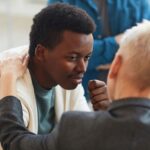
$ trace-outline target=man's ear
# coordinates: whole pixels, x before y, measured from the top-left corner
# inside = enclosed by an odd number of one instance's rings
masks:
[[[45,59],[44,58],[45,53],[46,49],[45,47],[40,44],[38,44],[35,49],[35,55],[36,59],[41,60]]]
[[[122,56],[118,54],[117,53],[111,65],[111,67],[109,72],[109,76],[110,80],[111,78],[115,78],[117,76],[121,66],[122,62]]]

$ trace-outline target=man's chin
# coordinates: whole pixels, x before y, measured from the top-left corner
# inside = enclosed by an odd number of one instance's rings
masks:
[[[75,89],[78,85],[79,84],[71,84],[69,85],[64,85],[60,86],[67,90],[71,90]]]

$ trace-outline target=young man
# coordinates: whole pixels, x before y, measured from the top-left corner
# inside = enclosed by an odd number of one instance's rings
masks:
[[[20,101],[15,97],[15,92],[9,85],[9,90],[7,90],[5,94],[0,94],[1,98],[4,97],[0,102],[0,140],[4,148],[4,149],[11,150],[17,149],[22,150],[73,150],[84,150],[82,149],[91,150],[117,150],[121,148],[123,150],[149,150],[150,146],[150,116],[149,118],[150,110],[150,72],[149,68],[150,60],[150,22],[146,22],[139,25],[126,33],[123,39],[119,50],[116,55],[111,67],[108,78],[108,90],[110,98],[114,100],[107,111],[91,112],[69,112],[64,114],[57,128],[47,135],[36,135],[30,132],[24,127],[24,123],[22,117],[22,111]],[[23,68],[20,60],[16,62],[18,70],[22,68],[22,71],[12,71],[10,72],[8,68],[9,65],[2,64],[1,75],[0,90],[2,90],[6,87],[1,86],[6,83],[4,79],[6,74],[12,74],[9,76],[15,76],[16,78],[11,78],[11,85],[15,85],[16,79],[24,73],[25,64],[23,60]],[[16,72],[20,74],[16,76]]]
[[[69,5],[65,4],[56,4],[47,7],[42,10],[34,17],[33,22],[30,34],[29,61],[28,69],[26,73],[23,77],[18,80],[17,85],[17,96],[21,101],[23,109],[23,117],[25,125],[29,130],[35,133],[42,134],[48,133],[52,131],[55,125],[59,120],[63,112],[68,111],[79,110],[86,111],[90,111],[88,105],[84,96],[84,92],[82,87],[80,83],[81,83],[88,64],[88,61],[92,53],[93,47],[93,38],[92,34],[95,29],[95,25],[92,19],[87,15],[85,11]],[[92,96],[92,99],[98,101],[93,104],[95,109],[98,109],[102,102],[99,102],[101,94],[101,87],[106,85],[102,83],[95,80],[95,87],[89,88]],[[16,53],[21,55],[27,52],[24,48],[20,48],[11,50],[5,52],[0,55],[6,59],[5,53],[12,56]],[[103,100],[101,101],[105,100],[105,96]]]

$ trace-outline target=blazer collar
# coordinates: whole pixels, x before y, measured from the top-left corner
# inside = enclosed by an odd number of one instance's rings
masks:
[[[112,103],[108,109],[108,111],[110,111],[116,109],[120,109],[122,107],[126,107],[130,106],[137,107],[144,107],[150,109],[150,99],[146,98],[137,98],[131,97],[133,98],[126,98],[117,100],[112,102]]]

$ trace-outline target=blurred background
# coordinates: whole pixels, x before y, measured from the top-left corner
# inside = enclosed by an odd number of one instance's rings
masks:
[[[47,0],[0,0],[0,51],[11,48],[19,46],[28,44],[29,42],[29,34],[32,23],[33,16],[37,13],[44,7],[47,5]]]

